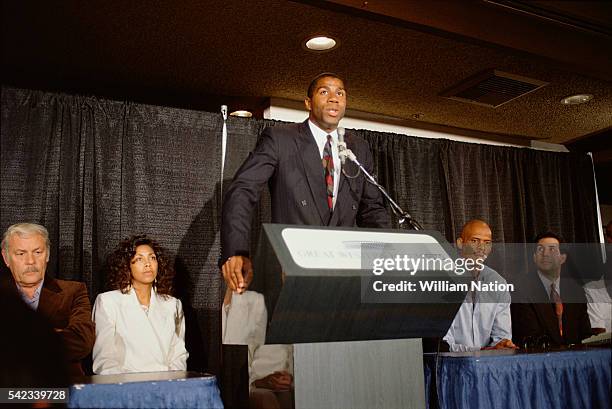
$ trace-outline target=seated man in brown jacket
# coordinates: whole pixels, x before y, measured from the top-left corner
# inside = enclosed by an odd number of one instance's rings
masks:
[[[2,276],[2,285],[8,286],[9,290],[16,291],[27,305],[44,317],[61,337],[73,375],[83,374],[80,361],[91,353],[95,338],[94,324],[91,319],[91,306],[85,285],[80,282],[58,280],[45,274],[50,254],[50,242],[48,232],[44,226],[31,223],[21,223],[10,226],[4,234],[1,245],[3,258],[13,277]]]

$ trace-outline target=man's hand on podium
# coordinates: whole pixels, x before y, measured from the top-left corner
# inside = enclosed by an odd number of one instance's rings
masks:
[[[232,256],[222,265],[222,272],[224,279],[231,290],[242,294],[248,288],[253,277],[253,270],[251,261],[248,257],[240,256]]]
[[[482,350],[504,349],[518,349],[518,348],[511,340],[507,339],[501,339],[503,340],[499,341],[496,345],[488,347],[483,347]]]
[[[287,391],[291,389],[293,378],[291,374],[285,371],[281,371],[279,372],[275,372],[266,376],[266,377],[253,381],[253,386],[259,388],[268,389],[274,391]]]

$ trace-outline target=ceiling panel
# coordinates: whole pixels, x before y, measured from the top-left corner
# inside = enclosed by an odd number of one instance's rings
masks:
[[[269,1],[199,1],[163,2],[110,0],[89,2],[73,1],[48,2],[2,1],[2,34],[3,83],[87,93],[193,107],[213,107],[226,96],[246,96],[257,105],[269,97],[302,100],[310,78],[322,71],[334,71],[347,78],[349,108],[410,121],[410,125],[438,126],[475,131],[495,137],[499,135],[561,143],[612,127],[612,43],[609,37],[574,29],[486,2],[424,2],[368,1],[365,8],[362,1],[311,2]],[[494,109],[443,98],[440,93],[467,78],[490,68],[547,82],[546,86]],[[317,54],[304,50],[302,40],[320,32],[340,39],[340,46],[332,52]],[[573,93],[591,93],[596,97],[586,105],[562,106],[558,100]],[[465,10],[457,4],[472,4]],[[572,54],[572,49],[579,49],[580,54]]]

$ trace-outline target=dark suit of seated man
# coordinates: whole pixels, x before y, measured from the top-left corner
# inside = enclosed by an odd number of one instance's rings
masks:
[[[537,236],[533,257],[537,270],[524,279],[517,281],[517,296],[513,298],[511,308],[513,328],[513,341],[520,346],[535,346],[580,344],[583,339],[587,338],[592,334],[587,311],[586,298],[583,290],[579,283],[566,272],[562,272],[562,267],[567,259],[567,254],[561,245],[562,239],[553,233],[545,233]]]
[[[3,259],[10,270],[12,277],[2,277],[2,285],[19,294],[21,298],[27,305],[45,318],[60,336],[67,358],[70,362],[71,375],[83,375],[80,361],[91,353],[95,338],[94,324],[91,319],[91,306],[84,283],[71,281],[58,280],[45,275],[50,252],[49,234],[44,226],[31,223],[20,223],[10,226],[4,234],[1,246]]]

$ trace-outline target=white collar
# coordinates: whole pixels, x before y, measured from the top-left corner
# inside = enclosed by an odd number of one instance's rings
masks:
[[[549,278],[538,270],[537,272],[544,287],[545,287],[546,292],[550,297],[550,292],[551,286],[553,283],[555,289],[559,295],[560,297],[560,276],[555,279],[554,281],[549,279]]]
[[[331,135],[334,142],[338,139],[337,129],[336,129],[329,133],[325,131],[320,128],[314,123],[309,119],[308,123],[310,130],[318,144],[323,143],[323,146],[327,141],[327,135]]]

